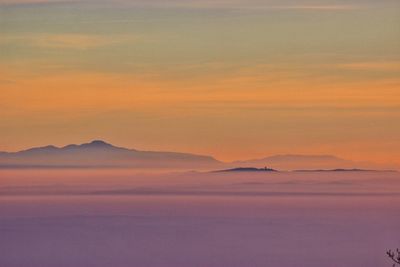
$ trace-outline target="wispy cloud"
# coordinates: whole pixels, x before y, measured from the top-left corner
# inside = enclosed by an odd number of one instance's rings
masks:
[[[83,50],[98,47],[112,45],[120,43],[131,42],[136,42],[140,39],[134,36],[128,35],[106,36],[102,35],[80,34],[29,34],[27,35],[12,35],[0,37],[0,44],[22,44],[37,47],[43,48],[66,49],[74,49]]]
[[[28,5],[39,5],[48,4],[67,3],[74,2],[74,0],[32,0],[0,0],[0,7],[1,5],[5,6],[9,6]]]
[[[199,9],[219,9],[242,10],[303,10],[328,11],[353,10],[362,8],[361,6],[350,4],[334,4],[326,5],[322,4],[316,5],[312,5],[305,3],[299,3],[293,4],[289,3],[285,4],[278,1],[273,1],[266,3],[261,3],[253,1],[248,2],[246,1],[192,1],[185,2],[181,1],[175,1],[166,3],[164,2],[152,3],[152,6],[157,7],[157,6],[172,7],[192,8]]]
[[[360,7],[359,6],[349,5],[294,5],[290,6],[273,6],[267,7],[265,8],[273,9],[292,10],[324,10],[328,11],[341,10],[351,10],[360,9]]]
[[[82,0],[78,2],[77,0],[0,0],[0,5],[36,5],[66,3],[80,3],[104,5],[112,4],[112,6],[142,6],[156,8],[178,8],[201,9],[221,9],[244,10],[297,10],[334,11],[359,9],[361,6],[352,5],[351,3],[347,4],[310,4],[306,2],[299,1],[294,4],[290,2],[288,3],[283,3],[280,1],[271,1],[264,3],[257,1],[232,0],[212,1],[190,1],[178,0],[166,1],[156,0],[148,1],[138,0],[130,1],[126,0],[106,1],[98,1]]]
[[[385,62],[358,62],[341,64],[337,65],[338,68],[346,70],[361,71],[400,71],[400,61],[387,61]]]

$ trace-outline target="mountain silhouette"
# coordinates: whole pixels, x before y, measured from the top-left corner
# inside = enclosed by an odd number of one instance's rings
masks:
[[[208,166],[213,167],[221,163],[211,156],[198,155],[187,153],[152,151],[142,151],[115,146],[100,140],[95,140],[88,143],[78,145],[72,144],[63,147],[49,146],[31,148],[17,152],[0,152],[0,167],[126,167],[153,168],[162,167],[181,168],[204,167]]]
[[[176,152],[152,151],[144,151],[115,146],[102,140],[94,140],[90,142],[81,144],[70,144],[62,147],[58,147],[51,145],[40,147],[36,147],[16,152],[0,152],[0,168],[42,168],[46,167],[57,168],[78,168],[106,167],[141,168],[151,168],[193,169],[216,170],[226,168],[262,168],[265,166],[278,170],[308,170],[369,168],[374,167],[371,163],[355,162],[343,159],[330,155],[298,155],[294,154],[276,155],[263,158],[250,160],[229,162],[221,162],[210,156]]]

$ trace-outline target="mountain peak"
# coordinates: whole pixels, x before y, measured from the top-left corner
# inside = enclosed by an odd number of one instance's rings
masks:
[[[94,141],[90,142],[90,144],[95,145],[109,145],[111,144],[104,142],[106,141],[100,140],[92,140]]]
[[[112,147],[114,146],[102,140],[94,140],[89,143],[85,143],[80,146],[95,147],[100,147],[98,148],[105,147]]]

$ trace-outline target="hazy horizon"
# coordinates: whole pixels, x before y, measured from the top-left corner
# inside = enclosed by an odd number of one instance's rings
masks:
[[[379,164],[372,162],[358,162],[347,159],[343,159],[333,155],[281,154],[265,156],[258,159],[251,159],[228,161],[222,161],[210,155],[203,155],[174,151],[157,151],[139,150],[132,148],[127,148],[108,143],[102,140],[94,140],[80,144],[67,144],[59,147],[49,144],[43,146],[23,149],[19,151],[9,152],[0,151],[0,168],[107,168],[139,168],[143,170],[157,169],[158,168],[182,170],[218,170],[241,167],[246,167],[263,168],[267,166],[278,171],[315,170],[386,170],[386,171],[398,169],[398,166],[387,164]]]
[[[246,267],[250,265],[255,267],[268,266],[296,267],[300,266],[317,267],[324,266],[363,267],[392,266],[384,251],[399,246],[397,231],[400,220],[398,209],[400,202],[400,176],[398,172],[294,173],[289,172],[237,173],[206,173],[184,172],[145,173],[131,170],[54,170],[0,170],[0,265],[11,267],[65,267],[106,266],[125,267],[135,266],[152,267],[174,266],[178,267],[199,266],[219,267],[223,266]]]

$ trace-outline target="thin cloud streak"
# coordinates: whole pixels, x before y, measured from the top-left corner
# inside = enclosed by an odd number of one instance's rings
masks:
[[[323,5],[297,4],[293,5],[289,3],[286,5],[274,5],[273,3],[269,3],[260,5],[259,3],[252,3],[237,1],[224,1],[220,2],[198,1],[172,1],[167,2],[157,1],[153,1],[149,2],[145,1],[95,1],[57,0],[0,0],[0,5],[7,6],[41,5],[56,4],[87,4],[104,6],[109,8],[121,6],[129,6],[153,8],[173,8],[196,9],[206,9],[249,10],[301,10],[330,11],[351,10],[365,8],[366,6],[347,5],[339,4]]]
[[[79,3],[75,0],[29,0],[0,0],[0,7],[3,6],[11,6],[9,7],[18,6],[28,6],[43,5],[62,4]]]
[[[139,41],[139,38],[133,36],[127,35],[107,36],[101,35],[77,34],[37,34],[35,35],[31,34],[29,35],[22,35],[8,36],[0,37],[0,45],[9,44],[22,43],[25,45],[42,48],[57,49],[73,49],[82,50],[128,42],[130,43]]]
[[[400,61],[388,61],[386,62],[359,62],[343,64],[339,64],[337,67],[341,69],[347,70],[360,71],[383,71],[381,72],[390,71],[388,72],[396,71],[400,71]]]

